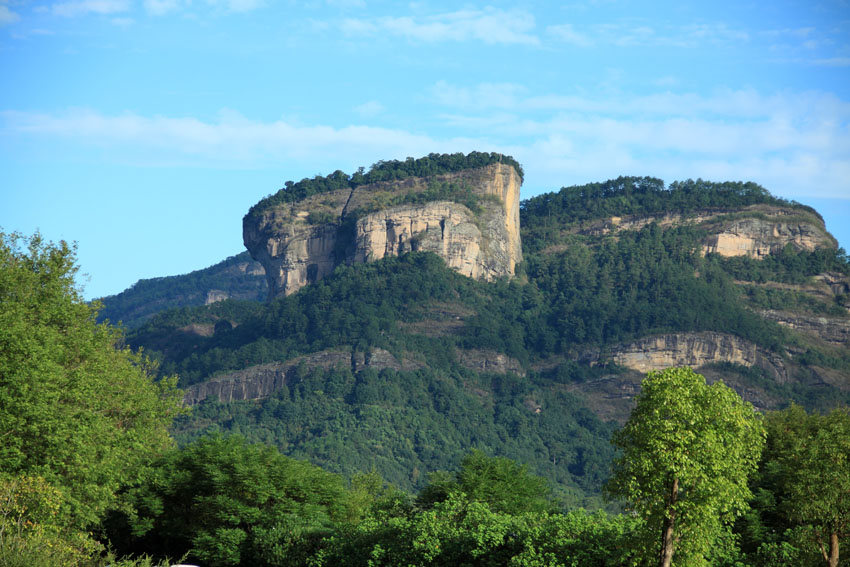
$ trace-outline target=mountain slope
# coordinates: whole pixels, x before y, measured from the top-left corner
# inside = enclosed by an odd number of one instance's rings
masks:
[[[211,429],[238,431],[346,474],[374,466],[386,477],[406,489],[421,487],[428,470],[451,467],[470,446],[515,458],[563,487],[574,501],[596,494],[608,468],[610,429],[626,417],[644,371],[682,364],[695,366],[712,380],[723,379],[760,408],[777,408],[793,400],[813,410],[850,402],[850,356],[848,352],[850,264],[813,209],[775,198],[756,184],[689,181],[667,185],[653,178],[621,178],[604,183],[568,188],[522,202],[520,210],[524,262],[516,268],[516,278],[484,282],[462,276],[433,253],[409,253],[366,264],[340,265],[313,283],[264,305],[230,301],[160,313],[129,336],[129,341],[160,358],[163,373],[178,373],[195,412],[180,423],[176,435],[184,441]]]
[[[100,298],[103,305],[98,318],[121,323],[129,329],[136,328],[156,313],[169,309],[209,304],[226,299],[262,301],[267,295],[263,266],[252,260],[248,252],[242,252],[212,266],[183,275],[140,280],[130,288],[116,295]]]

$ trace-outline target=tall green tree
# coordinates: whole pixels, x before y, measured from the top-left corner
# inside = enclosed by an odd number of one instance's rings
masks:
[[[815,542],[827,567],[838,567],[840,540],[850,535],[850,413],[846,408],[834,410],[826,415],[809,415],[799,406],[792,407],[768,415],[768,447],[764,467],[772,482],[771,488],[780,514]]]
[[[62,494],[60,514],[52,521],[80,532],[99,520],[105,510],[115,504],[118,487],[138,480],[145,465],[173,444],[167,429],[181,405],[181,395],[172,379],[154,380],[154,369],[142,356],[120,346],[123,339],[119,330],[96,322],[96,309],[85,302],[74,279],[77,271],[74,245],[46,243],[42,237],[0,233],[0,441],[0,478],[40,478]]]
[[[623,453],[614,463],[613,475],[608,486],[609,493],[626,499],[628,508],[644,520],[648,540],[647,553],[657,553],[659,566],[670,567],[675,550],[678,565],[705,565],[708,552],[724,533],[724,526],[744,510],[751,495],[746,478],[756,467],[764,442],[765,432],[758,412],[721,382],[708,386],[704,377],[685,367],[649,373],[644,381],[634,409],[625,426],[614,435],[613,442]]]

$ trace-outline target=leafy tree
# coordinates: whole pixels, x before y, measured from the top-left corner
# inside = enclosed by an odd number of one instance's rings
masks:
[[[754,408],[721,382],[708,386],[703,377],[688,368],[672,368],[661,372],[649,373],[636,400],[636,406],[624,427],[614,435],[613,442],[624,453],[614,462],[614,472],[608,487],[611,494],[625,498],[628,507],[644,520],[649,542],[660,540],[660,545],[649,543],[646,548],[658,552],[659,566],[670,567],[674,550],[678,548],[679,565],[706,565],[705,558],[712,546],[724,533],[724,525],[743,511],[750,496],[746,478],[755,469],[764,441],[764,428]]]
[[[140,355],[119,347],[122,333],[108,325],[96,323],[96,309],[84,301],[75,283],[75,248],[63,241],[58,244],[46,243],[39,234],[29,237],[0,233],[0,440],[0,476],[43,479],[46,497],[54,501],[53,491],[59,491],[61,506],[49,522],[82,532],[116,502],[116,492],[122,485],[139,480],[145,465],[173,444],[167,429],[182,401],[173,379],[153,380],[154,368]]]
[[[348,517],[348,506],[341,478],[312,465],[283,456],[273,447],[249,444],[240,436],[210,435],[180,450],[172,451],[157,463],[154,474],[127,494],[137,513],[115,514],[109,523],[112,543],[124,552],[144,552],[164,556],[180,556],[188,553],[189,557],[212,567],[255,564],[274,566],[302,564],[334,520]]]
[[[815,541],[825,563],[830,567],[838,567],[840,540],[850,535],[850,412],[846,409],[837,409],[826,415],[808,415],[800,406],[792,406],[785,410],[768,414],[768,446],[764,464],[767,487],[775,504],[773,517],[766,518],[769,525],[791,524]]]
[[[510,459],[499,457],[489,457],[480,450],[472,450],[461,462],[460,468],[454,476],[443,473],[435,473],[430,482],[420,494],[419,503],[428,505],[445,500],[452,494],[463,493],[471,500],[486,503],[495,512],[510,514],[545,511],[553,507],[549,499],[550,489],[545,479],[528,473],[526,465],[521,465]]]

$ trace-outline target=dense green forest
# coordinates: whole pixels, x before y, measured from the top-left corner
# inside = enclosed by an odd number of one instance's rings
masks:
[[[584,511],[521,462],[472,449],[448,469],[432,471],[416,494],[400,490],[371,467],[347,478],[236,435],[208,434],[175,448],[165,428],[180,413],[173,379],[153,380],[151,362],[120,346],[120,330],[96,322],[96,311],[83,301],[74,283],[75,257],[71,247],[3,234],[0,243],[0,428],[5,442],[0,453],[0,565],[15,567],[148,567],[183,560],[211,567],[274,566],[452,566],[461,565],[538,567],[711,565],[716,567],[840,565],[840,550],[850,527],[850,471],[850,415],[845,408],[811,416],[798,406],[763,416],[720,381],[711,385],[687,367],[648,374],[630,417],[612,439],[619,450],[606,491],[627,513]],[[262,409],[275,413],[296,410],[287,403],[318,387],[341,397],[349,376],[333,371],[304,377]],[[410,401],[417,389],[388,374],[384,383],[366,372],[350,394],[375,407],[394,398]],[[554,423],[580,414],[582,409],[565,406],[552,413]],[[510,397],[520,378],[498,377],[507,383],[495,388]],[[574,465],[580,454],[562,457]],[[385,442],[372,435],[361,442]]]

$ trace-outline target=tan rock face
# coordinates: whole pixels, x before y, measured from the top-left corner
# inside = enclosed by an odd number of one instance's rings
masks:
[[[799,250],[812,251],[830,244],[823,228],[812,223],[800,222],[795,223],[753,218],[737,220],[725,226],[722,231],[707,238],[703,243],[705,252],[711,252],[726,256],[748,256],[754,258],[760,258],[780,252],[787,244],[791,244]]]
[[[616,347],[611,353],[611,360],[620,365],[644,373],[677,366],[688,366],[696,368],[710,363],[721,362],[734,363],[749,367],[758,366],[772,373],[777,382],[783,383],[788,381],[787,372],[781,358],[777,355],[768,352],[745,340],[733,335],[713,332],[700,332],[698,333],[677,333],[650,337]]]
[[[698,211],[685,215],[672,213],[661,215],[652,215],[625,217],[612,217],[608,219],[598,220],[574,229],[579,234],[598,236],[626,230],[638,230],[654,222],[663,228],[686,224],[698,225],[707,228],[710,234],[702,241],[703,253],[714,253],[724,256],[746,256],[757,259],[780,252],[787,244],[792,244],[797,250],[812,251],[819,248],[836,248],[835,241],[827,232],[821,220],[808,213],[803,213],[792,208],[769,205],[754,205],[732,210],[710,210]],[[731,213],[742,218],[722,220]]]
[[[189,386],[184,392],[184,404],[193,406],[207,398],[216,398],[222,402],[265,399],[292,382],[300,365],[310,368],[322,368],[327,369],[339,367],[348,368],[354,373],[367,368],[378,370],[387,369],[408,371],[420,368],[420,364],[407,360],[398,360],[390,353],[382,349],[373,349],[369,354],[339,350],[327,350],[307,355],[285,362],[277,362],[258,365],[219,376],[207,381]]]
[[[264,212],[257,218],[246,218],[243,227],[243,240],[252,256],[264,266],[269,284],[270,298],[293,293],[305,285],[320,280],[341,263],[367,262],[412,251],[431,251],[442,257],[450,267],[469,277],[488,280],[514,274],[515,266],[522,258],[519,224],[519,194],[521,182],[513,166],[494,164],[487,167],[438,176],[360,186],[354,189],[313,196],[297,203],[289,203]],[[481,211],[476,214],[464,205],[448,201],[433,201],[412,205],[383,206],[394,197],[426,191],[431,183],[452,183],[469,187],[480,199]],[[311,217],[321,213],[328,221],[321,224],[310,224]]]

